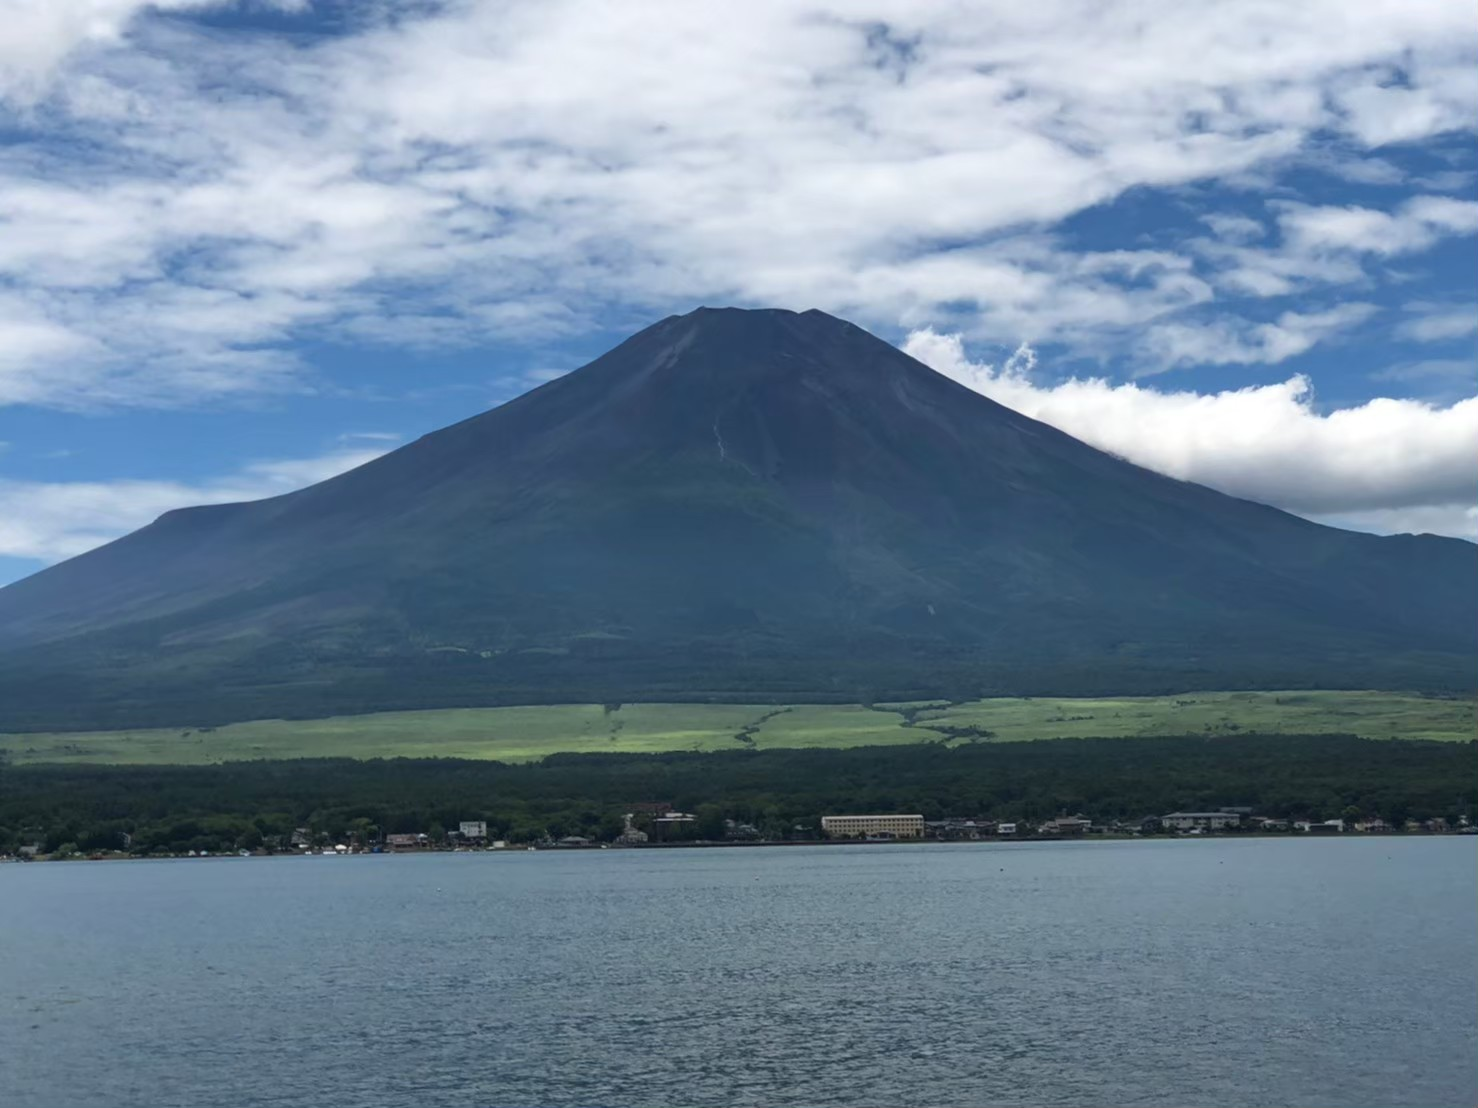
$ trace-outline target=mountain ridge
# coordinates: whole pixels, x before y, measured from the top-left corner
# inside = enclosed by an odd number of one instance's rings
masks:
[[[37,699],[69,673],[84,675],[81,715],[94,722],[190,721],[390,706],[658,698],[680,693],[863,698],[875,692],[966,695],[1128,685],[1160,691],[1210,679],[1219,687],[1300,684],[1464,687],[1478,651],[1478,551],[1457,539],[1348,533],[1132,465],[970,391],[851,324],[818,312],[706,308],[657,322],[580,369],[317,485],[261,501],[174,510],[137,532],[0,590],[0,729],[57,715]]]

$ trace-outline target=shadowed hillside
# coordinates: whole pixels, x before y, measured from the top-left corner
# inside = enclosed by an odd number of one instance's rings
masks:
[[[970,392],[858,328],[820,312],[701,310],[653,325],[577,372],[322,484],[267,501],[173,511],[141,531],[0,590],[0,730],[214,722],[254,717],[481,704],[695,699],[807,701],[1166,691],[1242,687],[1469,687],[1478,650],[1478,549],[1456,539],[1347,533],[1137,468]]]

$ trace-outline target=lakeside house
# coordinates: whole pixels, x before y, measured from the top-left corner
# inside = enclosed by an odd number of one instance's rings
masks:
[[[695,828],[697,821],[696,815],[669,809],[651,821],[652,836],[660,841],[667,841],[689,837],[688,832]]]
[[[649,836],[643,831],[634,826],[634,813],[626,813],[623,818],[624,824],[622,832],[616,837],[615,842],[622,845],[639,845],[648,842]]]
[[[1052,835],[1078,837],[1086,833],[1091,828],[1091,821],[1079,815],[1071,817],[1060,817],[1042,824],[1039,829],[1040,833]]]
[[[385,835],[385,847],[389,850],[414,850],[427,849],[431,845],[429,836],[424,833],[398,833]]]
[[[756,825],[731,819],[725,819],[725,839],[737,841],[743,840],[750,841],[761,839],[761,831]]]
[[[1160,823],[1166,830],[1181,831],[1217,831],[1240,824],[1242,818],[1239,813],[1227,811],[1214,812],[1176,812],[1160,817]]]
[[[930,820],[925,822],[926,836],[935,839],[954,841],[973,841],[996,834],[997,824],[993,821],[975,818],[947,818],[939,820]]]
[[[1300,820],[1293,824],[1295,831],[1311,834],[1337,834],[1345,832],[1345,821],[1341,819],[1331,819],[1324,821]]]
[[[854,838],[873,839],[877,836],[914,839],[922,838],[924,833],[924,818],[922,814],[877,814],[873,815],[831,815],[822,817],[822,829],[824,834],[832,838]]]
[[[485,841],[488,836],[487,825],[485,821],[460,821],[458,834],[464,841]]]

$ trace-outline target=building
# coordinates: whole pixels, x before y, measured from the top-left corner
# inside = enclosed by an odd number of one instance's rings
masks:
[[[895,815],[887,814],[873,815],[839,815],[822,817],[822,830],[830,838],[866,838],[874,836],[890,835],[895,838],[922,838],[924,831],[924,817],[920,814]]]
[[[1344,821],[1340,818],[1323,821],[1301,820],[1294,823],[1295,831],[1311,834],[1334,834],[1343,833],[1345,829]]]
[[[684,837],[696,827],[697,818],[695,814],[670,810],[652,820],[650,825],[656,838],[660,840],[669,840],[676,837]]]
[[[634,813],[627,813],[624,817],[624,824],[623,831],[616,837],[615,842],[625,845],[638,845],[648,842],[648,833],[634,827]]]
[[[385,845],[388,849],[395,850],[423,849],[429,846],[429,836],[423,833],[410,833],[406,834],[389,834],[385,836]]]
[[[962,818],[948,818],[943,820],[925,821],[926,834],[930,837],[945,840],[977,840],[986,835],[995,834],[996,824],[992,821]]]
[[[1176,812],[1160,817],[1160,822],[1165,829],[1175,831],[1206,830],[1213,831],[1222,830],[1229,826],[1240,825],[1241,818],[1237,813],[1219,811],[1217,812]]]
[[[488,835],[486,821],[461,821],[459,825],[459,835],[465,840],[474,840],[479,841],[486,840]]]
[[[997,825],[996,832],[999,836],[1013,836],[1017,834],[1018,827],[1016,822],[1002,822]]]
[[[1053,834],[1061,836],[1080,836],[1087,832],[1091,825],[1091,821],[1081,817],[1059,817],[1042,825],[1040,831],[1044,834]]]

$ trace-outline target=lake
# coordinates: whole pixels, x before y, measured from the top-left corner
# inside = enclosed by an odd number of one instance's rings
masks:
[[[262,1105],[371,1108],[539,1105],[1177,1105],[1469,1108],[1478,1101],[1478,839],[1341,838],[513,853],[8,865],[0,868],[0,1098],[5,1108],[243,1108]]]

